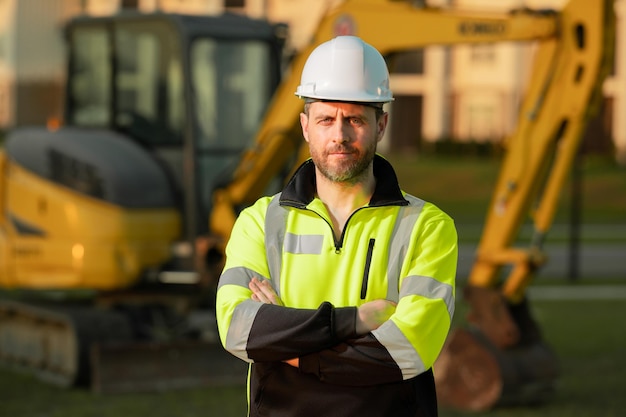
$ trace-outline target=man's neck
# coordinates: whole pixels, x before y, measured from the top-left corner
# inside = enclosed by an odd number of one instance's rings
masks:
[[[349,217],[355,210],[368,204],[373,194],[376,182],[371,170],[362,180],[355,183],[348,182],[344,183],[340,183],[329,180],[318,172],[316,174],[317,195],[325,205],[328,211],[332,221],[336,235],[340,235]]]

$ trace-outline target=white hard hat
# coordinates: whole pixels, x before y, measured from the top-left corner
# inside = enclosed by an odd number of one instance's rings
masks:
[[[368,103],[385,103],[393,100],[392,93],[389,87],[389,74],[384,58],[376,49],[359,38],[354,36],[339,36],[316,47],[310,55],[305,64],[301,78],[301,84],[297,87],[296,94],[299,98],[339,101],[361,102]]]

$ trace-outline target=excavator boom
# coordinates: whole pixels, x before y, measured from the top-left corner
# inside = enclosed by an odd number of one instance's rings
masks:
[[[448,45],[466,43],[483,43],[509,41],[532,41],[555,38],[558,28],[556,14],[543,12],[521,11],[511,14],[495,14],[461,13],[457,11],[429,8],[416,8],[407,1],[373,0],[360,1],[350,0],[343,3],[323,17],[309,44],[294,57],[289,70],[289,76],[283,79],[276,92],[257,135],[254,146],[246,151],[227,186],[214,192],[214,204],[210,219],[211,232],[227,240],[237,215],[237,208],[250,204],[263,194],[267,184],[284,169],[285,165],[300,148],[301,140],[298,121],[302,103],[294,94],[306,59],[315,46],[337,35],[357,35],[378,49],[382,55],[434,45]],[[306,150],[302,150],[299,160],[307,158]]]

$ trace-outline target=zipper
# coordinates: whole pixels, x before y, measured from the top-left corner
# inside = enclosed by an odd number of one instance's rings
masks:
[[[339,240],[335,240],[335,253],[337,254],[341,253],[341,250],[343,246],[343,243],[348,226],[348,224],[352,218],[357,212],[367,208],[369,208],[369,206],[365,206],[367,207],[361,207],[355,210],[347,219],[341,234]],[[332,225],[331,228],[332,230]]]
[[[315,213],[318,216],[328,225],[331,230],[335,247],[335,253],[340,254],[342,249],[343,243],[348,225],[351,219],[357,212],[367,208],[378,207],[376,206],[369,206],[361,207],[357,209],[350,215],[345,224],[339,239],[335,239],[335,232],[332,225],[326,218],[316,211],[310,209],[304,205],[300,203],[288,201],[285,205]],[[373,245],[373,241],[369,244]]]
[[[370,237],[369,241],[366,259],[364,268],[362,284],[360,297],[363,301],[366,297],[368,285],[369,275],[375,239]]]
[[[343,239],[343,231],[339,240],[338,241],[335,237],[335,233],[333,227],[333,226],[326,218],[316,211],[310,209],[305,206],[295,206],[294,204],[294,207],[307,211],[309,211],[313,213],[319,217],[329,226],[333,240],[335,248],[335,253],[340,255],[341,251],[341,247]],[[345,226],[344,229],[345,231]]]

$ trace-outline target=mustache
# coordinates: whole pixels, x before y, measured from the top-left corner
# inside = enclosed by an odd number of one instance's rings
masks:
[[[354,147],[350,146],[342,145],[337,145],[339,146],[335,146],[331,147],[333,148],[327,149],[327,153],[356,153],[357,151]]]

